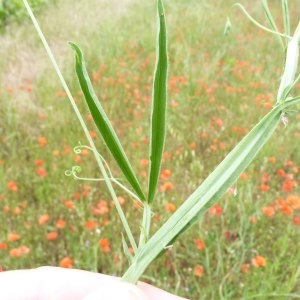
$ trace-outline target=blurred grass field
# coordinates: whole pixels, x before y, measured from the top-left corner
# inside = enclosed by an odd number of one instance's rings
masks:
[[[82,169],[81,177],[100,178],[99,172],[91,152],[73,153],[73,147],[87,142],[30,21],[24,21],[22,25],[11,24],[0,38],[1,42],[0,55],[0,138],[0,268],[7,270],[50,265],[79,268],[122,276],[128,265],[122,250],[121,234],[122,228],[104,183],[75,180],[65,175],[65,171],[78,164]],[[234,146],[274,104],[285,57],[273,36],[254,27],[237,8],[232,7],[235,1],[165,0],[165,6],[169,37],[169,93],[167,137],[159,189],[154,206],[153,233],[203,180]],[[222,200],[209,210],[201,222],[190,230],[162,257],[149,268],[142,279],[168,291],[192,299],[300,299],[300,255],[299,244],[300,222],[299,153],[300,113],[290,116],[288,126],[281,125],[256,159]],[[155,1],[62,0],[39,11],[37,17],[69,84],[100,151],[107,161],[115,177],[120,177],[120,172],[108,154],[90,118],[75,76],[73,52],[66,42],[74,41],[84,50],[90,74],[97,92],[143,185],[146,185],[151,90],[155,56],[156,14]],[[122,190],[118,190],[120,201],[137,236],[142,210]],[[259,20],[265,20],[259,1],[241,1]],[[299,22],[300,8],[297,0],[289,1],[293,27]],[[269,1],[272,10],[281,24],[280,0]],[[227,16],[232,21],[232,30],[228,36],[223,34]]]

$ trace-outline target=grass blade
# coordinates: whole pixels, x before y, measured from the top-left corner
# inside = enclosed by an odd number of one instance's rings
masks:
[[[153,91],[152,110],[151,114],[150,151],[150,162],[148,196],[148,201],[150,205],[153,201],[158,181],[165,138],[165,125],[166,113],[167,91],[167,70],[168,66],[167,57],[167,42],[165,18],[162,0],[158,0],[158,14],[159,22],[157,44],[157,58],[154,76]]]
[[[300,102],[300,97],[297,97],[273,108],[242,140],[226,157],[217,167],[195,191],[179,208],[168,220],[149,240],[143,248],[139,250],[136,256],[134,257],[133,262],[123,277],[127,281],[132,282],[136,282],[151,262],[174,241],[175,238],[190,227],[197,220],[199,215],[203,214],[207,208],[214,204],[239,177],[240,175],[251,162],[272,134],[280,121],[282,114],[286,108],[296,103]]]
[[[88,75],[85,64],[83,55],[79,47],[75,43],[70,43],[72,48],[76,51],[76,71],[79,82],[86,101],[94,121],[106,144],[110,151],[123,173],[126,178],[142,201],[145,201],[145,197],[143,193],[140,185],[130,164],[128,159],[118,138],[113,128],[100,103],[95,93]]]

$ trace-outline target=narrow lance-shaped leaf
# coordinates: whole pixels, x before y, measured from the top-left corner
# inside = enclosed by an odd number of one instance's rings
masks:
[[[158,10],[158,30],[157,45],[156,49],[157,53],[155,73],[154,72],[153,95],[152,104],[151,121],[150,144],[150,162],[148,196],[148,202],[151,204],[154,198],[160,172],[162,155],[164,147],[165,139],[166,104],[167,100],[167,70],[168,66],[167,57],[167,42],[165,18],[162,0],[158,0],[157,4]]]
[[[286,108],[300,101],[300,97],[297,97],[273,108],[241,141],[226,157],[195,191],[178,209],[152,237],[133,259],[132,264],[124,275],[123,279],[130,282],[136,282],[140,277],[151,262],[163,251],[170,245],[172,241],[190,227],[197,220],[199,215],[203,214],[207,208],[214,204],[239,177],[240,175],[256,156],[258,152],[267,141],[276,128],[281,118],[282,114]]]
[[[130,164],[128,159],[118,138],[111,124],[98,99],[95,93],[90,80],[85,64],[83,55],[79,47],[73,43],[70,43],[72,47],[76,53],[76,71],[79,82],[86,101],[94,121],[98,129],[101,134],[104,141],[120,168],[126,178],[138,196],[142,201],[145,201],[145,197],[143,193],[140,185]]]

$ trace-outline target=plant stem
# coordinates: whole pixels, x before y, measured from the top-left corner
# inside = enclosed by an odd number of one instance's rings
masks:
[[[44,46],[46,51],[57,74],[68,97],[78,119],[82,128],[93,151],[96,160],[104,179],[110,193],[119,215],[125,231],[132,247],[135,253],[137,250],[137,246],[130,228],[125,215],[119,202],[117,196],[113,187],[110,179],[106,171],[103,163],[100,157],[96,154],[97,150],[93,141],[91,137],[88,129],[82,117],[80,112],[77,107],[73,97],[60,70],[52,52],[47,42],[33,13],[27,0],[22,0],[25,6],[35,28]]]
[[[148,239],[151,225],[151,207],[150,205],[146,203],[143,208],[143,218],[141,228],[142,226],[141,230],[139,242],[139,249],[144,246]]]

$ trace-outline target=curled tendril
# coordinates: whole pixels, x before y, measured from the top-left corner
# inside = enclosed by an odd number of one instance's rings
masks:
[[[250,15],[247,11],[244,6],[239,3],[236,3],[233,5],[239,7],[248,18],[251,22],[252,22],[258,27],[266,31],[267,32],[272,33],[280,37],[282,37],[288,40],[288,41],[291,40],[292,37],[287,34],[278,32],[278,31],[273,30],[266,27],[261,24]]]
[[[140,203],[140,199],[133,193],[122,184],[120,183],[118,179],[113,176],[108,164],[102,155],[98,152],[93,150],[91,147],[84,145],[79,144],[79,145],[73,148],[74,153],[79,154],[80,154],[82,149],[87,149],[97,154],[103,162],[108,172],[109,176],[109,180],[116,184],[120,187],[133,198],[139,201]],[[94,181],[105,181],[105,179],[101,178],[93,178],[79,177],[78,175],[82,170],[83,169],[79,166],[73,166],[71,170],[66,170],[65,173],[66,176],[73,176],[73,178],[77,180]]]
[[[73,166],[71,170],[66,170],[65,173],[66,176],[72,176],[76,179],[80,179],[81,178],[76,175],[82,171],[80,170],[82,170],[80,166]]]
[[[81,145],[79,142],[79,145],[75,146],[73,149],[74,153],[76,154],[80,154],[82,151],[82,149],[87,149],[91,151],[92,151],[94,150],[90,147],[85,145]]]

